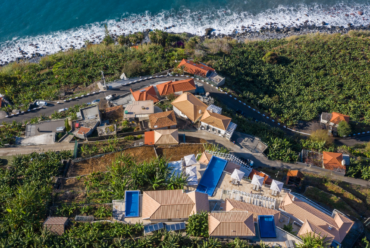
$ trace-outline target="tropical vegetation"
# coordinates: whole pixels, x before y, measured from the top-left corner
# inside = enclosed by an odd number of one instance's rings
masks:
[[[200,212],[202,213],[195,214],[190,216],[188,220],[188,224],[186,230],[187,234],[188,234],[195,237],[207,237],[209,236],[208,231],[208,213],[206,212]]]

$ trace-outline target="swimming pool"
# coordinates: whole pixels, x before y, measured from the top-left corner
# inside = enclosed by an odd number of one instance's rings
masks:
[[[125,194],[125,216],[126,218],[131,217],[139,217],[139,197],[140,191],[138,190],[135,190],[131,191],[126,191]]]
[[[210,196],[212,196],[219,181],[224,169],[227,165],[227,161],[223,159],[213,156],[212,157],[200,181],[196,191],[208,194]]]
[[[261,238],[276,238],[276,234],[274,216],[272,215],[261,215],[257,217],[259,218],[258,219],[260,235]]]

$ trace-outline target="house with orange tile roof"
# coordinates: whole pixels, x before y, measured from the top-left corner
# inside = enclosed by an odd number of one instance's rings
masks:
[[[341,121],[344,121],[348,123],[350,121],[350,117],[347,115],[346,115],[336,112],[328,113],[324,112],[321,114],[320,121],[320,122],[324,124],[328,124],[331,126],[337,127]]]
[[[159,113],[151,114],[149,117],[149,128],[152,129],[175,129],[177,125],[177,120],[175,114],[173,110],[169,111]]]
[[[287,176],[286,183],[288,185],[294,185],[298,186],[301,185],[301,180],[303,179],[304,175],[298,170],[290,170],[287,172]]]
[[[191,120],[194,123],[198,121],[203,115],[206,109],[207,109],[207,105],[200,100],[192,94],[188,92],[185,92],[175,99],[172,103],[174,112],[179,116],[183,117],[183,118]]]
[[[344,174],[345,174],[346,170],[346,163],[344,159],[343,160],[343,155],[342,153],[328,152],[324,151],[323,154],[323,168],[334,171]]]
[[[155,191],[144,191],[142,201],[142,216],[143,220],[149,220],[152,222],[160,222],[167,221],[165,222],[174,221],[172,222],[180,221],[184,221],[188,219],[191,215],[206,211],[209,212],[209,206],[208,195],[203,193],[194,191],[186,193],[182,190],[159,190]]]
[[[144,101],[151,100],[155,103],[159,101],[155,88],[152,86],[150,86],[134,92],[131,88],[130,91],[135,101]]]
[[[354,223],[353,221],[343,214],[336,210],[333,211],[331,215],[323,212],[317,208],[310,204],[306,200],[302,200],[298,197],[289,193],[286,194],[279,207],[279,210],[287,214],[298,223],[302,224],[302,225],[297,235],[301,237],[308,234],[317,235],[321,237],[326,237],[326,239],[334,244],[333,246],[336,247],[341,244],[344,239],[352,227]]]
[[[260,176],[264,178],[263,184],[265,184],[270,185],[272,182],[272,178],[265,174],[265,173],[258,171],[254,169],[252,169],[248,177],[252,180],[254,175],[256,175]]]
[[[183,68],[185,72],[203,77],[213,82],[216,86],[220,86],[224,84],[226,79],[218,75],[216,71],[212,68],[202,63],[195,63],[194,61],[188,60],[183,59],[179,64],[177,68]]]
[[[215,71],[213,68],[209,67],[204,64],[196,63],[190,60],[187,60],[183,59],[178,66],[178,68],[184,68],[184,72],[185,71],[188,73],[198,75],[204,77],[210,76],[211,72]]]
[[[210,237],[227,238],[237,238],[235,237],[244,238],[252,238],[256,236],[255,226],[254,225],[253,214],[245,211],[231,211],[227,212],[223,211],[221,212],[212,212],[208,214],[208,229]]]
[[[179,95],[185,92],[191,92],[191,93],[195,92],[196,88],[194,81],[194,79],[190,78],[191,79],[187,79],[178,81],[171,81],[156,85],[156,87],[160,96],[165,96],[171,94],[175,94]]]
[[[225,116],[214,112],[213,111],[212,109],[206,109],[201,119],[201,124],[199,128],[201,130],[205,130],[220,136],[225,137],[230,140],[237,126],[235,123],[231,122],[231,118]]]
[[[149,145],[174,145],[179,143],[178,130],[176,129],[164,129],[160,130],[156,130],[147,132],[144,133],[144,144]]]
[[[268,208],[244,202],[239,201],[232,199],[226,198],[225,201],[226,207],[225,211],[245,211],[249,213],[253,214],[254,223],[255,222],[257,222],[259,214],[260,215],[272,215],[274,218],[275,224],[278,225],[280,218],[280,211],[273,209]]]

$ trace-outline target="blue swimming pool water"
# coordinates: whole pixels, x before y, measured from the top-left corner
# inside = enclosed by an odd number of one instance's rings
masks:
[[[139,217],[139,195],[140,191],[126,191],[125,194],[125,217]]]
[[[258,219],[260,235],[261,238],[276,238],[276,235],[274,217],[271,215],[261,215],[257,217],[259,218]]]
[[[199,192],[206,193],[210,196],[212,196],[217,185],[219,181],[223,171],[227,164],[227,161],[223,159],[213,156],[210,161],[207,168],[204,173],[201,179],[197,188],[198,193]]]

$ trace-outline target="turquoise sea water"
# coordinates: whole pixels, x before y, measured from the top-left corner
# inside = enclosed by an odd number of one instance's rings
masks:
[[[41,0],[20,0],[16,1],[2,0],[0,4],[0,63],[12,60],[17,56],[19,48],[28,53],[24,56],[29,56],[37,52],[42,54],[53,53],[72,45],[78,49],[86,39],[99,42],[103,33],[103,23],[108,23],[109,28],[113,34],[119,34],[140,31],[147,29],[162,29],[171,26],[167,31],[178,32],[187,32],[197,34],[203,34],[205,28],[210,27],[215,28],[216,33],[230,33],[244,26],[248,26],[253,30],[258,30],[261,26],[272,23],[278,26],[292,26],[301,24],[306,20],[313,24],[320,25],[324,21],[330,25],[341,25],[346,26],[348,22],[357,25],[366,25],[370,23],[370,2],[366,0],[345,1],[331,0],[273,0],[174,0],[143,0],[139,1],[117,0],[61,0],[57,1]],[[28,44],[37,44],[38,48],[32,48]],[[362,11],[364,15],[359,15],[357,11]]]

